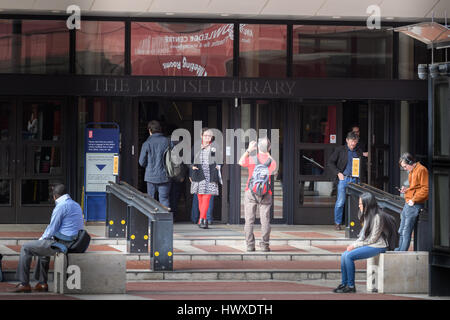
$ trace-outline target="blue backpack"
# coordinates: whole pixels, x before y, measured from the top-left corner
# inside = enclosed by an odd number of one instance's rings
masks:
[[[248,187],[254,195],[263,196],[269,192],[270,188],[270,178],[269,167],[271,163],[272,159],[270,158],[263,164],[259,162],[257,156],[254,156],[253,158],[256,165],[253,172],[252,177],[250,178]]]

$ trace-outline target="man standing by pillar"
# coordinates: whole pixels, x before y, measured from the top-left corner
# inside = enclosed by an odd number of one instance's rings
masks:
[[[425,201],[428,200],[428,170],[418,162],[415,159],[411,154],[406,152],[400,157],[399,164],[402,169],[408,172],[409,187],[402,186],[402,187],[399,191],[405,195],[405,204],[401,214],[401,219],[399,231],[399,247],[394,250],[397,251],[408,251],[410,245],[411,237],[420,210],[424,208]]]
[[[348,132],[346,140],[346,145],[340,146],[335,149],[328,160],[328,166],[332,173],[337,176],[338,181],[337,188],[337,199],[335,205],[334,213],[335,229],[338,230],[342,230],[343,218],[343,214],[346,197],[346,188],[349,183],[359,183],[360,179],[360,175],[365,171],[360,168],[362,163],[361,160],[363,155],[361,148],[356,148],[359,138],[357,134],[353,132]]]

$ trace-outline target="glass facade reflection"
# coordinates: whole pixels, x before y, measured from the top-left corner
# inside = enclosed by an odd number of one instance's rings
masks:
[[[326,77],[363,78],[381,78],[388,79],[392,78],[392,66],[393,32],[386,29],[378,30],[368,30],[366,26],[335,26],[313,25],[295,25],[293,29],[293,77],[315,77],[319,78]]]
[[[69,31],[64,21],[28,20],[0,20],[0,73],[33,73],[44,74],[69,73],[69,52],[70,46],[69,35]]]
[[[243,77],[286,77],[287,51],[287,25],[267,25],[245,24],[240,24],[239,62],[239,66],[240,70],[239,75]]]
[[[133,22],[131,28],[131,63],[133,75],[181,76],[231,76],[233,69],[233,24],[213,24],[138,22]]]
[[[76,39],[76,74],[99,74],[120,75],[124,74],[125,56],[125,22],[96,21],[81,21],[81,29],[77,30]]]

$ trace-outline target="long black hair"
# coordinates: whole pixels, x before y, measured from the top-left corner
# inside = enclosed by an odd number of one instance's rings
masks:
[[[366,238],[370,235],[372,228],[373,220],[376,215],[379,215],[380,219],[380,227],[382,231],[380,236],[385,240],[388,245],[388,250],[392,250],[395,249],[398,243],[398,235],[396,223],[394,218],[379,208],[376,199],[370,192],[366,192],[361,194],[360,198],[363,205],[363,210],[359,212],[359,218],[360,222],[365,224],[364,237]]]

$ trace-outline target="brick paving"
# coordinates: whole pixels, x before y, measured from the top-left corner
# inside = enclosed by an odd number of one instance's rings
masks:
[[[393,295],[367,293],[363,292],[354,294],[336,294],[331,292],[333,287],[322,285],[316,285],[304,284],[296,282],[263,281],[247,282],[237,281],[205,282],[184,282],[180,281],[172,282],[162,282],[156,281],[154,282],[139,283],[131,282],[127,284],[127,293],[133,295],[150,299],[163,300],[343,300],[419,300],[418,298],[404,297]]]
[[[203,230],[194,225],[185,224],[180,226],[174,225],[174,272],[213,272],[221,270],[238,271],[272,271],[333,270],[340,272],[339,255],[345,250],[350,239],[345,239],[345,231],[335,231],[332,226],[273,226],[271,237],[271,253],[256,252],[247,254],[243,234],[243,226],[212,225],[209,230]],[[297,281],[280,281],[276,280],[262,281],[201,281],[182,281],[175,280],[153,281],[133,281],[127,281],[127,293],[121,297],[127,299],[183,300],[343,300],[401,300],[418,299],[417,297],[367,293],[365,289],[365,281],[357,281],[357,294],[335,294],[330,291],[338,284],[340,280],[313,280],[314,284]],[[6,255],[2,263],[4,271],[11,271],[16,269],[21,246],[27,239],[40,237],[45,226],[32,226],[30,231],[19,230],[20,226],[14,225],[15,231],[8,231],[6,226],[0,225],[0,240],[4,240],[0,245],[0,252]],[[14,294],[8,293],[15,283],[0,283],[0,300],[58,300],[91,299],[95,296],[59,295],[48,293]],[[101,242],[91,243],[88,251],[97,251],[126,252],[126,242],[122,241],[121,244],[106,244],[103,239],[105,228],[101,224],[88,228],[93,239],[100,238]],[[149,270],[150,264],[147,256],[147,260],[127,260],[127,270]],[[228,255],[227,259],[213,260],[203,260],[209,255]],[[366,260],[356,262],[357,271],[363,271],[366,267]],[[192,255],[191,259],[177,259],[177,255]],[[301,260],[294,259],[305,255],[309,255],[309,259]],[[192,257],[199,254],[203,255],[202,259],[197,260]],[[257,242],[261,232],[256,230],[255,234]],[[177,240],[189,240],[184,242],[177,243]],[[53,259],[49,268],[53,270]],[[327,255],[332,258],[321,259]],[[280,257],[287,260],[276,260]]]

